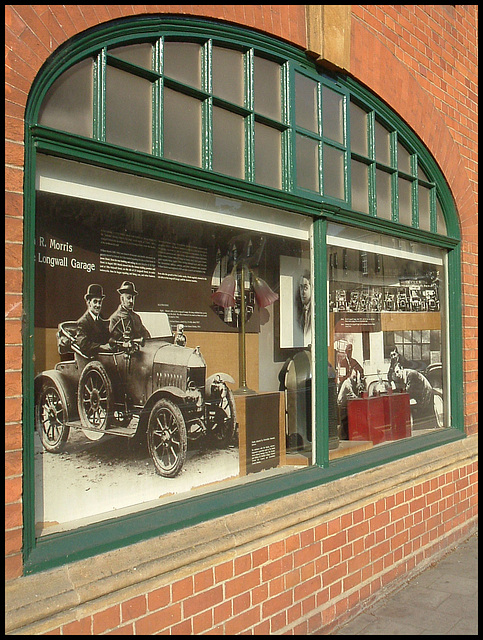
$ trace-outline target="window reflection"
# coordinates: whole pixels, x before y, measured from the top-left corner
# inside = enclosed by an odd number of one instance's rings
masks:
[[[445,295],[443,255],[441,251],[394,240],[391,248],[391,238],[368,233],[360,234],[361,241],[357,241],[358,231],[329,224],[328,253],[329,287],[329,360],[335,371],[337,388],[339,435],[342,447],[360,446],[366,449],[387,442],[413,436],[447,426],[444,377],[445,345],[443,316]]]

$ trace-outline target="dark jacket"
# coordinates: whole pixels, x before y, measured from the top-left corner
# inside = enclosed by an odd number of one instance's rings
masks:
[[[77,322],[77,328],[75,341],[82,353],[89,358],[93,358],[97,356],[100,345],[108,343],[109,337],[109,332],[108,321],[99,316],[95,321],[89,311],[86,311],[82,317]]]
[[[116,311],[110,316],[109,323],[109,330],[112,338],[116,340],[121,340],[125,332],[131,339],[142,338],[150,338],[149,332],[144,326],[139,315],[133,311],[126,309],[120,305]]]

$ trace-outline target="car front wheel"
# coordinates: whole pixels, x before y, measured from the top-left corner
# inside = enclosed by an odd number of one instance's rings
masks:
[[[92,440],[97,440],[103,437],[105,431],[108,427],[113,415],[113,397],[112,386],[104,366],[99,361],[90,361],[83,370],[79,380],[78,391],[78,410],[84,432],[87,437]],[[94,428],[96,431],[89,430]]]
[[[62,451],[69,434],[69,428],[66,424],[67,416],[67,408],[63,390],[52,380],[43,383],[35,409],[35,421],[37,430],[44,448],[48,451],[54,453],[58,453]]]
[[[157,473],[165,477],[175,477],[181,470],[185,462],[187,450],[187,433],[184,418],[178,406],[164,397],[155,403],[149,416],[147,433],[148,449],[154,463]]]

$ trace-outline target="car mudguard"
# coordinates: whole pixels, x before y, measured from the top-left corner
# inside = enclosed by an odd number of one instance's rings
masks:
[[[207,398],[211,396],[211,389],[213,382],[217,381],[226,383],[230,383],[234,384],[235,380],[228,374],[221,372],[213,374],[207,378],[205,385],[205,394]]]

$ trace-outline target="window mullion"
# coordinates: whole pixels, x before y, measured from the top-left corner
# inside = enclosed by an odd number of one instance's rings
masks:
[[[94,62],[93,85],[93,136],[95,140],[105,142],[106,138],[106,129],[105,125],[106,119],[106,64],[107,52],[105,47],[98,54]]]
[[[153,84],[152,113],[152,126],[153,156],[162,157],[163,151],[162,119],[163,91],[163,80],[161,76]],[[162,39],[158,39],[153,48],[153,69],[160,76],[162,72]]]
[[[212,78],[213,62],[213,56],[212,41],[208,40],[202,48],[201,73],[202,90],[210,97],[203,101],[202,108],[202,167],[209,171],[213,171],[213,98],[212,94],[213,88]]]
[[[245,177],[248,182],[255,182],[255,128],[254,105],[254,49],[249,49],[244,56],[245,92],[244,101],[244,105],[250,114],[245,119]]]

